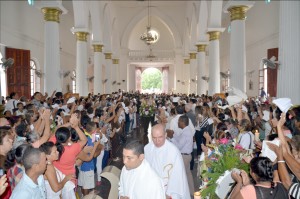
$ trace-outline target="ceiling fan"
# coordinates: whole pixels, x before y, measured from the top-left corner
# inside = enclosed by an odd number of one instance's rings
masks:
[[[1,59],[2,63],[1,62],[2,67],[4,70],[5,71],[14,64],[14,59],[10,58],[7,59],[3,58]]]
[[[205,76],[200,77],[207,82],[209,81],[209,77]]]
[[[276,61],[277,58],[274,56],[273,55],[270,59],[264,58],[261,60],[262,67],[263,69],[263,65],[265,65],[269,68],[271,69],[275,69],[280,65],[279,61]]]

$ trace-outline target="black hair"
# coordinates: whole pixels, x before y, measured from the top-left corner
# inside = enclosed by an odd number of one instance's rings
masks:
[[[43,151],[46,155],[50,155],[51,154],[51,150],[55,145],[53,142],[49,141],[44,143],[40,146],[40,150]]]
[[[23,158],[24,154],[27,149],[32,147],[31,145],[27,144],[23,144],[21,145],[16,148],[14,153],[16,162],[20,164],[23,164]]]
[[[13,100],[13,97],[18,93],[14,92],[11,92],[9,96],[11,100],[12,98]]]
[[[250,167],[252,172],[255,173],[258,178],[258,181],[269,182],[273,182],[273,167],[272,163],[269,158],[265,157],[254,157],[250,162]]]
[[[190,125],[189,124],[189,119],[187,115],[182,115],[179,117],[179,121],[183,122],[185,125],[186,126]]]
[[[66,127],[61,127],[57,129],[55,135],[57,141],[56,142],[57,150],[58,150],[60,154],[59,158],[60,158],[64,151],[64,146],[62,144],[66,143],[70,137],[71,135],[70,130]]]
[[[87,115],[82,115],[80,122],[83,128],[85,129],[87,124],[87,123],[91,121],[91,118]]]
[[[177,115],[178,114],[183,114],[184,112],[184,108],[182,106],[178,105],[176,108]]]
[[[96,123],[92,121],[91,121],[87,123],[86,126],[86,131],[90,133],[91,133],[92,130],[96,128]]]
[[[77,142],[79,140],[79,136],[77,132],[74,128],[72,128],[70,129],[71,137],[71,141],[73,142]]]
[[[27,128],[28,125],[24,122],[22,120],[21,124],[17,125],[19,126],[16,126],[15,130],[17,135],[20,137],[25,137],[26,136]]]
[[[124,147],[125,148],[123,149],[132,150],[135,155],[139,156],[140,154],[144,154],[144,145],[142,144],[137,140],[130,140],[132,141],[127,142]]]

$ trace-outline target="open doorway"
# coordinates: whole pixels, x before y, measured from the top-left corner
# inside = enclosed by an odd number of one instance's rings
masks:
[[[142,93],[161,93],[162,91],[162,73],[159,69],[155,68],[148,68],[144,70],[141,75],[141,81]]]

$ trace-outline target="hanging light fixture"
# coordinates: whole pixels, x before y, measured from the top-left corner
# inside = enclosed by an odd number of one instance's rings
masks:
[[[146,28],[146,32],[141,35],[140,38],[143,41],[148,45],[149,45],[153,44],[157,42],[159,38],[159,35],[157,31],[152,29],[151,27],[151,23],[150,8],[150,0],[148,2],[148,24]]]

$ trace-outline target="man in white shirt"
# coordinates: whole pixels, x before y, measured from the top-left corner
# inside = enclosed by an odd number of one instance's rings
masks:
[[[23,176],[20,181],[15,188],[12,193],[11,199],[44,199],[46,198],[45,181],[44,183],[43,173],[45,172],[46,168],[46,157],[45,153],[41,152],[38,148],[31,148],[26,149],[23,159],[23,165],[25,169],[25,174],[24,172]]]
[[[151,135],[152,137],[152,142],[151,142],[145,146],[145,157],[152,167],[160,177],[163,181],[165,191],[167,199],[190,199],[190,193],[187,180],[185,169],[181,153],[176,146],[166,139],[166,134],[164,130],[164,126],[161,124],[156,124],[152,129]]]
[[[131,140],[133,141],[128,142],[123,149],[123,158],[124,166],[121,173],[119,185],[119,193],[120,199],[164,199],[165,197],[164,188],[161,179],[151,167],[147,161],[144,157],[144,146],[136,140]]]
[[[170,129],[167,129],[168,136],[171,132],[171,134],[174,134],[174,136],[179,136],[182,132],[182,128],[181,130],[178,126],[178,121],[180,116],[184,114],[184,108],[182,106],[178,105],[176,108],[177,115],[171,120],[170,125]],[[189,118],[189,127],[191,130],[191,131],[195,133],[195,128],[191,120]]]
[[[195,188],[194,187],[194,183],[192,175],[190,168],[190,162],[192,158],[193,144],[193,138],[194,132],[192,132],[188,125],[189,125],[189,120],[188,116],[182,114],[179,118],[178,124],[179,128],[183,129],[182,133],[179,136],[175,137],[171,136],[171,142],[178,148],[181,153],[184,163],[186,173],[188,181],[190,193],[194,193]]]

